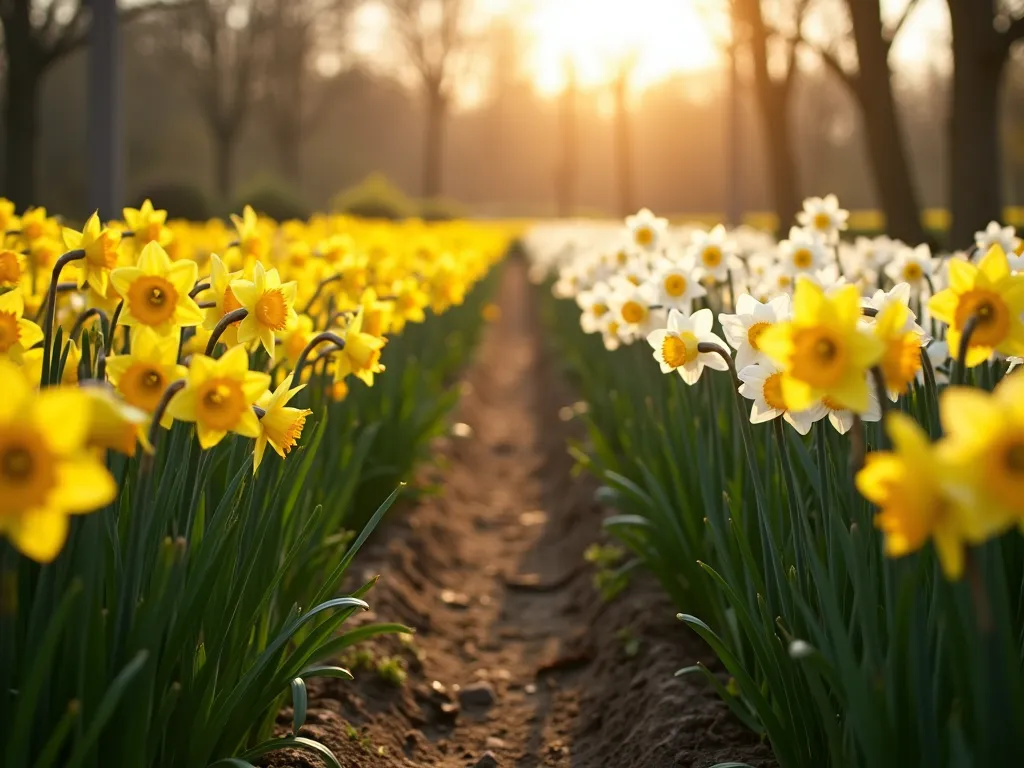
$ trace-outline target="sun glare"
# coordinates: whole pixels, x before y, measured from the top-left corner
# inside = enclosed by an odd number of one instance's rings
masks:
[[[641,89],[677,73],[714,67],[719,55],[703,20],[689,0],[539,0],[524,24],[534,43],[529,67],[538,89],[550,96],[564,88],[568,62],[574,67],[578,81],[582,87],[591,87],[610,82],[622,61],[635,56],[632,84],[634,89]]]

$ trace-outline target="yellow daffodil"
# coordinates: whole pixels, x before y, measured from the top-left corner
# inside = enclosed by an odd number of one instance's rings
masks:
[[[149,242],[142,251],[137,266],[118,268],[111,273],[111,281],[125,301],[119,321],[128,326],[146,325],[163,334],[170,333],[178,328],[199,325],[203,320],[203,313],[189,294],[196,284],[198,268],[194,261],[172,262],[158,242]]]
[[[92,512],[111,502],[117,493],[116,483],[106,468],[86,446],[90,417],[88,397],[77,388],[53,387],[38,394],[18,369],[5,362],[0,362],[0,381],[4,394],[0,401],[0,535],[6,536],[21,553],[39,562],[52,562],[64,544],[68,529],[68,515]]]
[[[246,264],[261,260],[269,250],[269,244],[261,231],[259,218],[251,206],[245,205],[242,217],[232,214],[231,219],[236,229],[240,250],[245,258]]]
[[[106,296],[111,272],[117,265],[119,248],[121,243],[121,232],[102,227],[97,213],[93,213],[87,220],[81,232],[67,228],[63,228],[63,239],[66,247],[70,250],[80,249],[85,251],[85,258],[79,262],[78,288],[83,288],[87,282],[102,296]]]
[[[417,280],[409,278],[397,282],[393,293],[395,297],[395,311],[392,320],[392,327],[395,333],[399,333],[403,330],[407,322],[418,323],[424,322],[426,317],[424,309],[430,304],[430,297],[421,287]]]
[[[109,388],[98,386],[88,386],[81,390],[89,396],[90,414],[89,427],[86,440],[87,445],[99,451],[114,450],[130,457],[135,455],[137,443],[141,442],[147,451],[153,451],[147,440],[146,429],[149,423],[149,415],[118,398]]]
[[[360,305],[363,316],[363,332],[375,336],[384,336],[389,332],[394,311],[394,300],[380,300],[377,291],[372,288],[367,288],[360,297]]]
[[[20,227],[20,223],[16,213],[16,208],[14,203],[9,199],[0,197],[0,236],[5,235],[7,232],[16,230]]]
[[[826,295],[823,289],[809,279],[801,277],[798,281],[793,302],[793,316],[790,321],[777,323],[764,331],[758,338],[760,349],[782,369],[782,392],[787,408],[796,411],[805,410],[827,396],[838,405],[857,413],[866,411],[869,404],[867,370],[880,361],[885,348],[881,341],[859,327],[861,312],[859,291],[853,286],[840,287],[832,296]]]
[[[139,326],[132,330],[130,353],[107,358],[106,367],[108,379],[127,403],[149,415],[153,414],[164,392],[171,383],[188,375],[187,369],[177,363],[179,338],[174,334],[163,336],[147,326]],[[160,425],[168,429],[172,422],[171,414],[165,413]]]
[[[19,288],[0,295],[0,354],[16,363],[21,364],[25,352],[43,340],[43,333],[40,327],[33,322],[24,318],[25,309],[24,296]]]
[[[291,367],[295,366],[302,352],[311,340],[314,334],[314,324],[312,318],[305,315],[297,315],[295,323],[290,327],[286,329],[281,339],[286,359]]]
[[[253,280],[232,280],[230,289],[240,304],[247,310],[248,314],[240,323],[237,330],[238,342],[244,344],[257,338],[273,360],[275,348],[275,333],[283,331],[297,321],[294,305],[297,284],[293,281],[282,284],[277,269],[264,270],[262,263],[256,262],[253,268]]]
[[[241,272],[230,272],[217,254],[210,254],[210,288],[203,292],[203,296],[214,302],[214,306],[206,309],[203,324],[204,329],[211,332],[225,315],[243,307],[232,291],[231,283],[242,276]],[[221,340],[227,347],[232,347],[238,344],[237,333],[240,321],[236,321],[226,328],[221,336]]]
[[[950,352],[954,357],[958,357],[963,331],[970,318],[975,317],[975,328],[970,337],[966,358],[966,366],[973,367],[987,360],[995,350],[1010,356],[1024,355],[1024,323],[1021,318],[1024,308],[1024,274],[1012,274],[1006,254],[997,243],[985,255],[977,265],[961,259],[950,259],[948,265],[949,287],[933,296],[928,303],[929,310],[934,317],[948,325],[947,336]]]
[[[361,308],[342,334],[346,347],[335,355],[335,381],[341,381],[350,374],[354,374],[368,385],[372,386],[375,373],[384,371],[384,367],[380,363],[381,350],[387,344],[387,339],[363,332],[363,314]]]
[[[248,370],[248,356],[244,347],[236,346],[227,351],[221,358],[215,360],[204,355],[194,355],[191,360],[185,387],[172,398],[168,410],[172,417],[183,421],[195,423],[200,444],[203,449],[208,449],[220,442],[230,431],[252,439],[260,436],[260,423],[252,407],[268,389],[271,377],[267,374]]]
[[[25,242],[30,245],[39,238],[49,235],[51,228],[51,224],[45,207],[37,207],[26,210],[21,217],[21,235]]]
[[[950,388],[944,391],[940,400],[941,418],[946,437],[943,443],[943,450],[953,470],[953,481],[959,489],[965,502],[969,504],[979,526],[991,531],[1016,523],[1024,530],[1024,375],[1017,373],[1005,378],[992,394],[973,388]]]
[[[287,402],[305,386],[303,384],[289,390],[291,379],[286,377],[273,393],[265,392],[256,403],[265,412],[260,418],[260,433],[256,439],[254,457],[254,474],[262,461],[265,450],[268,443],[281,458],[285,458],[299,439],[307,417],[312,414],[312,410],[287,407]]]
[[[60,381],[64,384],[77,384],[79,380],[79,368],[82,358],[82,353],[77,343],[73,340],[69,340],[67,344],[67,354]]]
[[[898,396],[906,393],[922,367],[921,354],[923,343],[923,334],[916,328],[910,310],[898,300],[887,304],[877,316],[873,328],[874,333],[884,346],[884,351],[879,365],[890,399],[895,401]]]
[[[893,450],[868,453],[865,465],[856,475],[856,485],[862,495],[881,509],[875,519],[876,526],[884,533],[886,555],[899,557],[921,549],[929,539],[933,540],[944,573],[951,579],[959,578],[963,570],[965,545],[980,539],[983,534],[972,525],[970,516],[947,491],[944,484],[947,472],[937,450],[930,444],[926,435],[910,417],[900,413],[891,413],[886,420],[886,427],[893,443]]]
[[[16,250],[6,249],[0,250],[0,286],[5,287],[18,287],[24,274],[24,256]]]
[[[162,246],[168,245],[173,236],[171,232],[166,226],[167,210],[154,209],[151,201],[147,198],[138,209],[126,207],[123,211],[125,222],[130,230],[134,233],[133,240],[137,248],[141,248],[150,242],[156,241]]]

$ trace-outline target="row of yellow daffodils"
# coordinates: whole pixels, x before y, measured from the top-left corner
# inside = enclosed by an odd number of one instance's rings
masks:
[[[94,213],[80,229],[64,225],[40,207],[17,215],[11,202],[0,199],[0,384],[8,394],[0,408],[0,531],[25,555],[44,563],[56,557],[67,535],[68,515],[96,510],[112,501],[118,491],[104,461],[105,449],[135,455],[137,443],[152,452],[161,432],[175,421],[194,423],[201,448],[208,449],[232,433],[254,440],[254,472],[260,465],[268,445],[283,459],[298,441],[310,410],[287,405],[317,369],[330,397],[345,398],[350,375],[372,386],[389,336],[463,301],[466,292],[502,254],[508,234],[502,228],[464,224],[380,223],[329,215],[277,224],[248,209],[231,224],[171,222],[147,201],[138,209],[125,208],[123,221],[102,223]]]

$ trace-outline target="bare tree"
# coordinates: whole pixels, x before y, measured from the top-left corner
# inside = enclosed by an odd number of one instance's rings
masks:
[[[912,243],[922,242],[925,238],[920,208],[906,145],[898,117],[889,64],[889,56],[894,40],[916,7],[919,0],[908,0],[897,20],[889,27],[883,23],[880,0],[844,0],[856,53],[856,63],[852,67],[844,64],[837,44],[848,36],[835,31],[827,44],[815,44],[804,40],[846,87],[855,100],[862,114],[866,142],[874,177],[876,193],[886,217],[888,234]],[[828,7],[828,15],[833,20],[839,18],[835,8]]]
[[[1002,219],[1002,183],[999,123],[1001,86],[1011,46],[1024,37],[1024,12],[1019,3],[999,3],[976,0],[947,0],[951,19],[954,68],[950,117],[950,205],[952,216],[950,239],[952,245],[962,247],[970,243],[976,230],[984,228],[987,222]]]
[[[385,0],[391,15],[394,30],[403,44],[409,61],[415,69],[421,81],[426,102],[426,119],[421,192],[424,198],[436,198],[442,193],[444,130],[446,117],[451,98],[455,70],[460,56],[466,52],[469,38],[466,27],[468,0]]]
[[[157,29],[155,42],[162,45],[165,54],[188,73],[187,81],[203,119],[209,129],[213,145],[215,190],[223,202],[230,199],[234,186],[233,160],[234,148],[253,104],[257,85],[257,62],[265,55],[267,30],[272,19],[270,0],[193,0],[170,16],[170,23]]]
[[[614,75],[611,82],[614,107],[614,147],[616,174],[616,186],[618,197],[618,206],[620,215],[627,216],[635,212],[633,145],[629,106],[628,101],[631,79],[639,61],[639,52],[633,51],[620,56],[615,63]]]
[[[327,80],[316,74],[314,57],[325,39],[338,40],[342,38],[341,28],[353,4],[350,0],[272,0],[269,10],[270,22],[267,26],[268,55],[260,79],[262,86],[260,105],[276,152],[279,169],[282,176],[297,188],[301,185],[301,150],[303,138],[312,127],[321,122],[331,105]]]
[[[3,29],[2,57],[6,76],[3,110],[5,129],[5,160],[3,182],[4,194],[22,206],[37,203],[35,184],[37,152],[39,95],[44,76],[54,64],[86,43],[89,29],[90,13],[87,0],[0,0],[0,23]],[[137,4],[121,11],[121,20],[125,22],[166,4],[161,3]]]
[[[575,203],[575,192],[577,168],[577,117],[578,83],[575,65],[571,57],[566,57],[564,64],[566,82],[561,96],[559,119],[560,126],[559,157],[556,173],[556,196],[558,216],[564,218],[572,215]]]
[[[757,100],[763,117],[773,202],[780,229],[785,230],[792,222],[801,205],[789,110],[793,86],[798,72],[797,53],[809,0],[796,0],[786,4],[784,18],[774,20],[767,18],[760,0],[732,0],[732,11],[734,15],[734,34],[744,38],[751,56]],[[772,60],[782,63],[773,73]]]

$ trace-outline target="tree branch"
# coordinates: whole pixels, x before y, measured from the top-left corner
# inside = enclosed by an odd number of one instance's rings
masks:
[[[888,30],[883,30],[883,39],[885,43],[887,52],[890,49],[896,38],[915,9],[920,0],[908,0],[903,12],[894,25]]]

